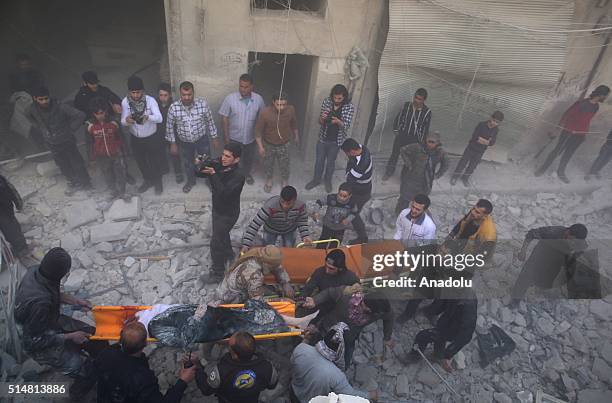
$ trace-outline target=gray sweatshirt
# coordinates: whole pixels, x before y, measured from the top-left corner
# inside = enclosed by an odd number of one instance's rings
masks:
[[[317,351],[315,347],[305,343],[301,343],[294,350],[291,357],[292,373],[292,377],[291,386],[296,396],[301,403],[308,403],[313,397],[320,396],[326,396],[331,392],[362,397],[368,399],[368,393],[354,389],[349,383],[345,373],[340,370],[335,364],[325,358]]]

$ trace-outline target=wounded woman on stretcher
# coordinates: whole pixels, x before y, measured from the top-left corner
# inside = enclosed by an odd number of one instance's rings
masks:
[[[150,310],[137,312],[137,319],[148,329],[149,335],[165,345],[174,347],[185,348],[195,343],[202,343],[218,341],[228,337],[238,331],[245,331],[254,335],[282,333],[290,331],[289,325],[305,328],[318,311],[307,317],[298,319],[280,314],[264,301],[256,300],[247,300],[243,308],[229,308],[209,307],[201,319],[197,319],[194,314],[198,306],[185,304],[175,305],[155,305]]]

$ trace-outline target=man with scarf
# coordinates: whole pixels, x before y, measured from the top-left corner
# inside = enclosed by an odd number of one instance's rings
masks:
[[[303,342],[296,347],[291,355],[292,375],[290,394],[292,403],[306,403],[316,396],[327,396],[330,392],[366,398],[376,401],[379,393],[375,390],[368,393],[354,389],[350,384],[344,371],[345,332],[349,332],[349,326],[342,321],[332,326],[323,339],[312,345],[314,338],[307,330]]]
[[[406,102],[400,112],[394,120],[393,129],[396,134],[393,144],[392,152],[387,165],[386,171],[382,179],[384,181],[388,180],[394,173],[401,148],[409,144],[418,143],[422,144],[429,130],[432,115],[431,111],[425,103],[428,94],[424,88],[419,88],[415,93],[412,102]]]
[[[206,301],[199,305],[195,317],[203,317],[208,306],[216,307],[222,304],[244,303],[247,299],[263,300],[265,288],[264,283],[264,276],[273,273],[280,285],[285,296],[293,299],[294,291],[289,282],[289,276],[281,265],[283,256],[281,250],[275,246],[269,245],[264,247],[251,249],[236,260],[226,272],[223,279],[215,291]]]
[[[14,209],[21,211],[23,207],[23,201],[15,188],[4,176],[0,175],[0,230],[10,244],[13,254],[18,255],[24,254],[29,250],[20,225],[15,216]]]
[[[407,145],[401,148],[401,155],[404,162],[404,166],[401,173],[400,194],[394,214],[398,215],[403,210],[409,207],[410,203],[417,194],[429,195],[432,188],[434,179],[438,179],[445,173],[448,168],[448,159],[446,154],[442,147],[440,140],[440,136],[437,132],[433,132],[426,135],[425,144],[417,143]]]
[[[381,292],[364,293],[359,283],[348,287],[341,286],[327,289],[312,297],[307,297],[303,304],[304,308],[310,309],[322,306],[332,306],[330,311],[321,311],[311,323],[321,333],[326,333],[336,323],[341,321],[349,324],[349,330],[345,336],[346,347],[344,356],[346,369],[350,365],[355,347],[355,343],[364,327],[380,319],[383,321],[383,331],[384,351],[392,347],[393,314],[388,298]]]
[[[95,328],[85,323],[60,313],[60,304],[69,304],[88,311],[93,306],[90,302],[59,291],[61,279],[68,274],[71,266],[71,257],[63,248],[52,248],[43,258],[40,265],[29,268],[20,283],[16,294],[14,316],[17,323],[22,326],[24,351],[39,364],[46,364],[74,378],[75,382],[70,389],[71,398],[76,399],[82,398],[95,383],[91,357],[95,357],[100,350],[108,345],[106,342],[87,340],[95,332]],[[87,352],[89,356],[85,356],[82,352]]]
[[[163,118],[155,99],[144,92],[144,85],[142,79],[136,76],[131,76],[127,81],[128,93],[122,102],[121,124],[126,127],[130,133],[132,149],[137,163],[143,177],[143,183],[138,189],[138,193],[143,193],[152,187],[156,188],[154,193],[160,195],[163,191],[161,167],[160,161],[163,157],[162,152],[161,139],[157,133],[157,124],[162,122]]]

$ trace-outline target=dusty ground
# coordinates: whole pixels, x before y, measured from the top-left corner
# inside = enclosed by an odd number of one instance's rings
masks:
[[[197,278],[208,269],[209,250],[207,246],[172,250],[186,244],[207,244],[210,238],[210,194],[202,181],[186,197],[172,175],[166,175],[164,195],[155,196],[151,190],[133,200],[130,206],[113,205],[104,192],[105,186],[99,173],[94,176],[95,191],[77,193],[71,197],[64,196],[65,181],[37,164],[28,163],[21,167],[4,166],[2,171],[16,186],[26,201],[26,208],[17,215],[37,259],[47,250],[60,244],[74,256],[73,270],[65,283],[66,289],[99,305],[130,305],[196,302],[215,285],[202,285]],[[478,365],[478,351],[475,338],[463,351],[458,370],[445,377],[460,395],[473,402],[528,402],[528,394],[541,390],[559,398],[582,403],[612,401],[612,296],[607,296],[604,300],[590,301],[545,300],[520,304],[517,310],[508,308],[508,298],[479,300],[479,330],[485,330],[494,322],[506,330],[517,343],[517,349],[509,356],[483,369]],[[545,225],[568,225],[581,221],[588,226],[591,246],[599,249],[600,261],[609,262],[611,250],[612,194],[610,181],[584,182],[578,170],[570,171],[571,185],[565,185],[553,177],[533,178],[526,168],[510,164],[502,166],[483,163],[474,177],[474,188],[466,189],[460,184],[451,188],[446,175],[433,187],[431,211],[438,224],[438,236],[443,237],[478,198],[485,197],[493,201],[499,239],[505,243],[496,252],[495,263],[507,271],[507,278],[485,279],[485,285],[494,286],[520,271],[520,263],[514,258],[511,243],[520,244],[527,229]],[[425,318],[420,317],[403,326],[396,325],[394,355],[379,363],[374,356],[381,353],[382,325],[369,327],[362,335],[355,354],[355,363],[348,371],[351,382],[360,389],[381,389],[383,401],[458,401],[424,363],[406,367],[397,360],[409,349],[416,331],[428,326]],[[398,173],[387,184],[375,181],[375,197],[364,212],[367,217],[369,207],[381,207],[386,214],[385,227],[369,227],[371,238],[390,238],[393,234],[395,217],[391,216],[396,200],[390,196],[399,190]],[[150,346],[151,365],[159,375],[160,384],[164,389],[176,381],[178,350]],[[243,229],[267,195],[261,191],[262,179],[257,177],[255,186],[246,186],[243,195],[242,214],[231,236],[238,243]],[[289,342],[262,345],[280,368],[286,368],[291,349]],[[307,193],[301,189],[308,179],[299,163],[293,174],[301,198],[311,203],[324,193],[321,187]],[[283,377],[280,387],[263,395],[266,401],[282,401],[289,376],[289,371],[281,371]],[[13,376],[29,370],[44,371],[29,360],[25,365],[12,367]],[[190,386],[184,401],[206,401],[194,386]],[[169,260],[138,259],[142,255],[165,255]],[[601,264],[600,270],[610,278],[610,264]],[[62,379],[57,374],[43,372],[45,379]],[[87,316],[77,311],[75,317],[87,321]],[[6,272],[2,272],[0,284],[6,285]],[[311,223],[313,232],[321,231],[315,223]],[[114,224],[112,218],[129,218]],[[341,174],[339,169],[335,183],[339,183]],[[130,169],[138,178],[137,169]]]

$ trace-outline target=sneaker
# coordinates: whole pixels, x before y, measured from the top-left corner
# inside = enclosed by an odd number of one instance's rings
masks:
[[[195,183],[191,183],[189,182],[185,184],[182,189],[184,193],[189,193],[192,189],[194,185],[195,187]]]
[[[332,190],[332,185],[331,180],[326,180],[325,183],[325,189],[327,193],[331,193],[333,189]]]
[[[163,192],[163,186],[161,182],[155,184],[154,188],[155,190],[155,194],[157,195],[161,195]]]
[[[246,178],[246,182],[248,185],[252,185],[254,184],[254,180],[252,176],[251,175],[247,175]]]
[[[176,174],[175,177],[176,183],[179,184],[183,182],[184,182],[184,178],[183,174]]]
[[[308,182],[305,187],[306,190],[310,190],[314,188],[320,184],[320,181],[315,180],[311,180],[313,181]]]
[[[457,183],[458,177],[456,176],[452,176],[450,180],[451,187],[452,186],[453,186]]]
[[[138,192],[141,193],[142,193],[146,192],[149,188],[153,187],[153,184],[147,181],[144,181],[142,185],[138,188]]]
[[[558,178],[563,182],[569,185],[570,181],[565,174],[561,173],[558,173]]]

